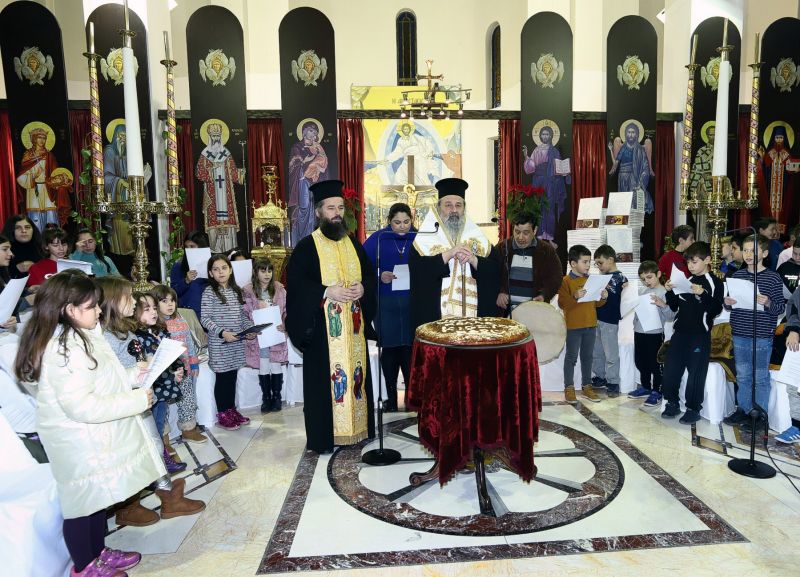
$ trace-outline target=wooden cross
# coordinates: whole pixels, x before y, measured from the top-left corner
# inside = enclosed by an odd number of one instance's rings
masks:
[[[414,212],[413,217],[414,224],[418,229],[421,224],[416,208],[419,196],[422,195],[423,199],[429,199],[432,194],[437,192],[435,187],[424,184],[415,184],[415,156],[406,156],[407,168],[407,184],[390,185],[381,187],[383,195],[382,201],[385,201],[391,198],[393,202],[406,202]],[[381,201],[381,205],[386,203]]]

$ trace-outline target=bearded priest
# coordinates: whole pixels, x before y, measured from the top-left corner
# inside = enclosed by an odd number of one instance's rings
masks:
[[[364,331],[371,323],[376,311],[375,271],[362,246],[349,238],[344,219],[343,181],[335,180],[319,181],[310,187],[314,199],[318,228],[299,242],[290,257],[287,269],[287,297],[285,327],[292,342],[303,354],[304,415],[308,449],[320,453],[331,452],[335,445],[349,445],[374,436],[372,386],[368,352]]]
[[[499,291],[500,274],[499,261],[494,253],[495,249],[477,225],[467,218],[465,197],[468,183],[460,178],[446,178],[437,182],[438,204],[429,211],[418,232],[409,259],[411,299],[411,323],[413,330],[425,323],[448,317],[470,316],[497,316],[496,302]],[[462,298],[462,286],[466,288],[466,299]]]

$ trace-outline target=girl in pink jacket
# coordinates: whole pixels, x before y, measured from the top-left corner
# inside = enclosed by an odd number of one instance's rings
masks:
[[[259,382],[262,392],[261,412],[281,411],[281,395],[283,380],[283,367],[288,361],[288,351],[286,342],[260,349],[258,339],[245,342],[247,365],[259,370]],[[252,282],[243,289],[245,300],[245,310],[251,318],[254,310],[275,306],[279,308],[281,320],[285,319],[286,291],[282,284],[274,279],[273,265],[267,257],[254,259]],[[277,327],[279,331],[285,332],[283,324]]]

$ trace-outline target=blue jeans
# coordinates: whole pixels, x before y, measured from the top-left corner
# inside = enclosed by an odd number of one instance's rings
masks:
[[[168,403],[165,401],[157,401],[152,407],[153,418],[154,418],[159,435],[163,438],[164,427],[168,412]]]
[[[733,335],[733,345],[738,387],[737,402],[741,410],[747,413],[752,409],[752,376],[753,342],[751,337],[744,337]],[[764,411],[768,411],[768,406],[771,387],[769,371],[769,364],[772,348],[772,338],[757,338],[755,342],[756,352],[756,376],[755,398],[756,402]]]

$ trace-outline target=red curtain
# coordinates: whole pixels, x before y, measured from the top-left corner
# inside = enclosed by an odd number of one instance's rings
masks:
[[[653,253],[659,255],[663,252],[664,237],[671,234],[674,224],[674,216],[676,192],[675,181],[676,160],[675,155],[675,123],[671,121],[662,121],[657,123],[655,161],[656,183],[654,204],[656,208],[654,230],[654,239],[656,244]]]
[[[735,190],[740,191],[743,198],[747,198],[748,194],[747,185],[748,179],[747,168],[750,120],[749,112],[741,112],[738,117],[737,136],[738,146],[737,181]],[[750,225],[752,216],[750,210],[734,210],[731,215],[731,228],[741,228]]]
[[[511,226],[506,217],[506,210],[508,198],[508,193],[514,185],[522,183],[521,177],[522,151],[521,142],[520,119],[503,119],[498,121],[499,141],[499,185],[500,189],[499,216],[502,229],[498,232],[501,239],[508,237],[511,231]]]
[[[18,196],[15,178],[11,129],[7,110],[0,110],[0,228],[3,225],[8,217],[19,212]]]
[[[68,120],[70,131],[70,149],[72,160],[72,170],[74,177],[74,189],[73,206],[77,211],[85,214],[83,210],[83,201],[90,192],[90,185],[85,186],[81,184],[79,179],[83,166],[81,153],[82,149],[90,147],[90,137],[91,127],[89,110],[69,110],[68,115]]]
[[[200,220],[198,212],[198,204],[196,200],[195,191],[194,165],[192,139],[192,125],[190,119],[176,119],[177,156],[179,171],[179,181],[186,191],[185,209],[192,214],[182,216],[186,232],[200,229]]]
[[[572,175],[571,224],[575,224],[580,198],[606,196],[606,183],[607,129],[605,120],[575,120],[573,126]]]
[[[364,137],[362,123],[362,119],[356,118],[349,118],[345,119],[338,119],[337,123],[338,129],[338,159],[339,179],[345,183],[345,187],[355,189],[359,197],[360,211],[358,221],[356,238],[363,243],[365,239],[364,173]]]
[[[251,194],[251,198],[258,207],[267,201],[265,185],[262,180],[261,167],[265,165],[276,165],[278,170],[278,197],[281,201],[285,199],[284,162],[284,151],[281,119],[249,119],[248,124],[248,186]]]

